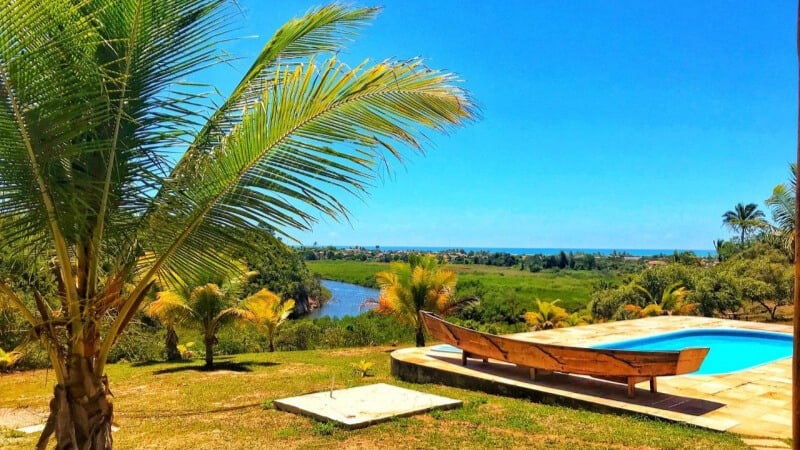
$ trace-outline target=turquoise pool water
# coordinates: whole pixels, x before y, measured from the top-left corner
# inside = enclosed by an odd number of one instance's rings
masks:
[[[792,356],[792,338],[790,334],[730,329],[690,329],[674,332],[594,346],[593,348],[634,350],[678,350],[694,347],[709,347],[710,351],[699,370],[693,374],[721,374],[739,371]]]

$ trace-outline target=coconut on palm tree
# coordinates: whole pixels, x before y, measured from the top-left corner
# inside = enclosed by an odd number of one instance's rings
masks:
[[[395,316],[400,322],[413,326],[416,331],[415,341],[418,347],[425,347],[425,337],[419,311],[423,310],[443,314],[449,313],[473,300],[471,299],[458,300],[454,295],[457,279],[455,272],[440,267],[435,257],[429,255],[423,256],[412,254],[408,258],[408,263],[394,262],[390,264],[390,270],[376,273],[376,281],[380,291],[375,312]]]
[[[738,203],[733,210],[726,211],[723,215],[723,223],[734,231],[739,233],[740,237],[740,243],[744,243],[747,236],[755,230],[765,227],[766,223],[764,219],[764,213],[760,210],[756,204],[752,203],[745,205],[742,203]]]
[[[38,446],[43,449],[54,433],[60,448],[112,448],[112,406],[105,366],[110,350],[133,317],[157,278],[174,289],[200,285],[204,271],[226,276],[239,270],[230,258],[249,245],[242,230],[268,229],[284,237],[309,228],[320,214],[340,218],[347,215],[342,196],[363,192],[387,158],[404,156],[406,148],[421,149],[421,136],[455,127],[473,117],[473,105],[453,75],[428,68],[418,59],[347,65],[335,58],[344,43],[375,16],[377,9],[333,5],[316,9],[284,25],[266,44],[226,100],[210,98],[217,91],[185,80],[227,57],[219,47],[237,9],[226,0],[92,0],[73,2],[50,0],[17,0],[4,3],[0,12],[0,214],[4,250],[16,258],[49,262],[43,269],[55,278],[53,294],[24,295],[12,280],[0,279],[0,300],[18,309],[48,353],[56,381],[49,417]]]

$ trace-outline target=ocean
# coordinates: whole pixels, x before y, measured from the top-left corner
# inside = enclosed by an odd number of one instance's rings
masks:
[[[715,250],[701,249],[624,249],[574,248],[528,248],[506,247],[478,247],[438,246],[379,246],[380,250],[393,251],[405,251],[438,252],[446,250],[463,250],[466,252],[475,252],[484,251],[492,253],[507,253],[517,255],[526,255],[537,254],[550,255],[557,254],[561,251],[577,253],[582,253],[607,256],[615,252],[641,257],[662,255],[665,256],[673,255],[675,251],[681,252],[686,251],[690,251],[699,257],[716,256]],[[335,246],[343,249],[347,248],[360,247],[368,249],[376,249],[376,246],[357,246]]]

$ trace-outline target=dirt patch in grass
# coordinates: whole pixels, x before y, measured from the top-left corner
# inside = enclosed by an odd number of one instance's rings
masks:
[[[14,429],[43,423],[47,418],[48,414],[46,410],[42,410],[29,408],[0,408],[0,427]]]
[[[327,353],[332,357],[346,357],[363,355],[368,354],[372,354],[376,352],[390,352],[397,349],[399,347],[385,346],[374,346],[376,347],[357,348],[341,349],[331,350]]]

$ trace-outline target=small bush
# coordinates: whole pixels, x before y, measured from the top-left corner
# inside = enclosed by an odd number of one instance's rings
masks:
[[[289,350],[308,350],[317,348],[321,339],[321,330],[313,321],[307,320],[298,320],[296,321],[290,321],[284,324],[278,331],[275,338],[275,345],[276,349],[284,351]]]
[[[17,364],[17,369],[24,370],[39,369],[43,369],[51,367],[51,363],[47,352],[37,343],[32,343],[29,345],[25,346],[24,356]]]
[[[157,328],[138,322],[133,322],[120,337],[112,348],[109,354],[109,362],[117,362],[122,360],[131,361],[147,361],[164,360],[165,354],[163,331],[157,331]]]
[[[362,378],[370,376],[369,371],[375,363],[368,361],[362,360],[357,363],[352,363],[351,365],[354,373]]]
[[[329,422],[316,422],[313,427],[312,432],[314,435],[321,436],[328,436],[333,435],[337,428],[335,423]]]
[[[181,344],[177,345],[177,348],[180,355],[181,359],[186,360],[192,359],[198,356],[194,349],[194,342],[189,342],[185,345]]]
[[[215,346],[215,351],[227,355],[246,353],[256,353],[268,350],[268,342],[266,336],[258,332],[256,328],[250,324],[246,323],[241,323],[222,328],[217,334],[218,343]]]
[[[15,367],[22,358],[24,353],[17,351],[9,351],[7,352],[0,348],[0,372],[8,371]]]

